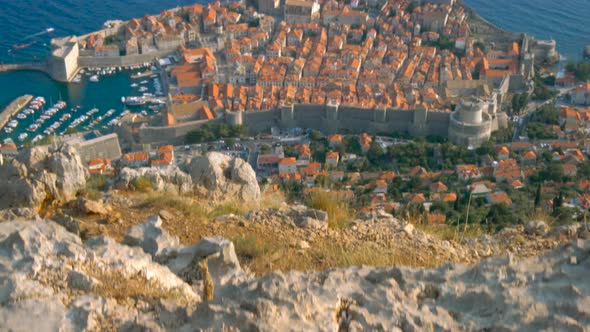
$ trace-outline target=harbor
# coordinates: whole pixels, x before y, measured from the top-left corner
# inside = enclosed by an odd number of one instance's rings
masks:
[[[18,98],[11,102],[0,116],[0,142],[12,142],[20,146],[30,143],[34,144],[49,136],[58,136],[75,132],[98,131],[103,134],[111,133],[127,114],[136,114],[147,118],[157,116],[166,102],[163,86],[156,63],[144,63],[139,65],[123,67],[101,67],[85,68],[79,72],[75,81],[66,84],[56,83],[58,87],[57,91],[48,89],[31,89],[31,93]],[[30,76],[43,75],[35,72],[29,72]],[[137,73],[145,74],[137,78]]]

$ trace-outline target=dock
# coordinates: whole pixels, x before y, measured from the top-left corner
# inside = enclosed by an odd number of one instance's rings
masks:
[[[149,70],[142,73],[130,76],[132,77],[130,78],[134,80],[146,77],[148,77],[154,74],[154,72],[150,70]]]
[[[0,115],[0,128],[5,127],[12,117],[15,115],[27,105],[33,99],[33,95],[25,95],[20,97],[19,97],[14,100],[6,107],[4,109]]]

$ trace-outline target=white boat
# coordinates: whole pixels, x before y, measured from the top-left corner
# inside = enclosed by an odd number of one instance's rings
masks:
[[[33,132],[37,130],[38,130],[39,126],[38,124],[31,124],[27,129],[28,131]]]
[[[7,134],[9,134],[13,132],[13,129],[10,127],[5,127],[4,130]]]
[[[76,75],[72,81],[74,83],[80,83],[82,78],[81,75]]]
[[[89,79],[91,82],[97,82],[99,81],[99,77],[96,75],[91,76]]]
[[[144,85],[142,84],[146,84],[150,83],[146,80],[141,81],[140,84]]]
[[[136,83],[134,83],[130,85],[132,88],[138,87],[138,84]]]
[[[23,113],[18,113],[16,116],[17,118],[23,120],[21,119],[26,119],[26,115]]]
[[[143,86],[138,89],[140,92],[144,92],[148,90],[148,88],[144,86]]]
[[[24,141],[28,136],[28,134],[26,133],[22,133],[18,136],[18,140],[20,141]]]
[[[38,135],[34,137],[32,141],[34,143],[36,143],[42,139],[43,139],[44,136],[42,135]]]
[[[8,126],[12,128],[16,128],[18,125],[18,121],[16,120],[11,120],[8,124]]]

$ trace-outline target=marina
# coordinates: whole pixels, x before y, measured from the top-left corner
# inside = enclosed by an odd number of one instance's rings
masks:
[[[48,136],[63,135],[67,133],[97,130],[103,133],[111,132],[126,114],[135,113],[145,116],[152,116],[158,114],[166,102],[164,98],[154,96],[162,88],[155,85],[155,79],[160,79],[152,72],[144,77],[143,84],[134,85],[130,73],[153,67],[150,62],[142,65],[133,67],[87,68],[79,73],[80,80],[67,85],[67,89],[47,94],[42,91],[37,98],[32,95],[27,95],[18,98],[11,103],[0,116],[0,141],[11,141],[20,146],[29,143],[37,143]],[[110,93],[115,85],[119,97]],[[102,87],[109,85],[108,90]]]

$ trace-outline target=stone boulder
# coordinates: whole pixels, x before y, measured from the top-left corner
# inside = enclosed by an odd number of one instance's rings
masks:
[[[525,233],[529,235],[538,236],[543,236],[548,233],[549,228],[547,224],[543,221],[538,220],[534,221],[529,221],[526,226],[525,229]]]
[[[160,262],[167,265],[170,270],[179,276],[188,283],[193,284],[202,279],[198,265],[202,259],[207,259],[210,273],[215,282],[216,286],[223,286],[241,281],[247,276],[242,269],[238,260],[233,243],[222,237],[213,237],[211,238],[206,238],[194,245],[189,247],[181,247],[167,251],[160,259]]]
[[[136,225],[130,228],[124,238],[124,244],[140,247],[147,253],[155,257],[161,254],[165,249],[178,246],[179,244],[179,238],[171,235],[162,228],[162,221],[159,216],[152,216],[149,220],[142,224]]]
[[[38,210],[44,205],[57,201],[64,203],[73,200],[79,191],[85,188],[89,174],[77,151],[69,145],[57,145],[38,147],[21,151],[17,157],[9,162],[0,166],[0,210],[17,207],[26,207]]]
[[[209,198],[216,200],[236,200],[244,202],[252,202],[257,203],[261,195],[255,172],[249,164],[240,158],[235,158],[216,152],[210,152],[203,156],[194,157],[190,162],[188,166],[188,171],[198,192]]]
[[[176,166],[169,166],[165,168],[146,167],[134,169],[130,168],[123,168],[119,173],[116,182],[117,187],[128,189],[134,189],[135,182],[140,178],[147,178],[151,183],[153,191],[174,193],[179,194],[183,194],[191,192],[193,188],[191,177],[182,171]]]
[[[300,227],[318,230],[324,230],[328,228],[328,213],[324,211],[320,210],[314,209],[309,208],[304,205],[295,205],[293,206],[283,207],[282,212],[292,219],[295,224]]]

